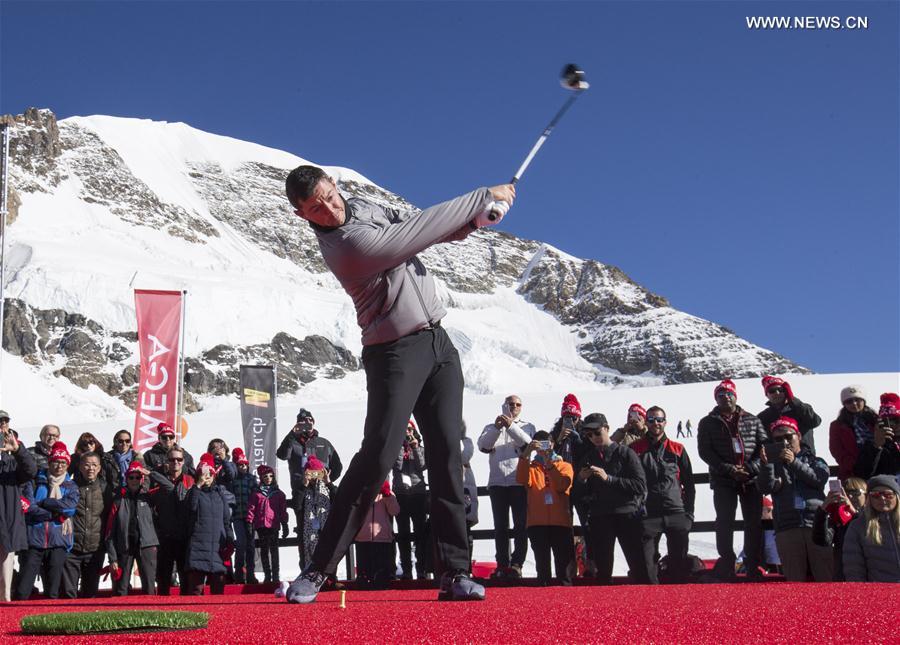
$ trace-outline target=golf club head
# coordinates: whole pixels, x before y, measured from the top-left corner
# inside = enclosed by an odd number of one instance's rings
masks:
[[[575,91],[583,91],[589,88],[589,84],[585,79],[584,71],[574,64],[568,64],[562,71],[560,82],[564,88]]]

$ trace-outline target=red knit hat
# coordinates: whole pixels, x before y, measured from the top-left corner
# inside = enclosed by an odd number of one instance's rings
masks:
[[[209,469],[214,475],[218,473],[218,470],[215,465],[214,457],[209,453],[203,453],[200,458],[196,468],[196,474],[198,479],[201,475],[203,469]]]
[[[724,391],[732,393],[737,398],[736,385],[732,380],[728,379],[724,379],[714,390],[714,398],[718,398],[720,392]]]
[[[139,473],[143,477],[145,473],[143,465],[139,461],[133,460],[130,464],[126,472],[126,477],[131,474],[135,472]]]
[[[65,444],[58,440],[53,446],[52,450],[48,458],[48,462],[60,460],[64,461],[69,465],[71,462],[71,458],[68,450]]]
[[[325,468],[324,464],[314,455],[313,455],[308,458],[305,469],[315,471],[324,470]]]
[[[561,416],[574,416],[580,418],[582,415],[582,411],[581,406],[576,396],[570,393],[565,396],[561,409]]]
[[[260,478],[267,474],[275,474],[275,471],[268,465],[263,464],[257,467],[257,473]]]
[[[645,421],[647,415],[646,410],[640,403],[634,403],[629,406],[628,411],[629,418],[634,411],[641,416]]]
[[[410,427],[410,425],[413,429],[417,431],[417,426],[415,422],[411,417],[408,422],[408,426],[406,427]]]
[[[232,452],[232,456],[233,462],[239,465],[249,465],[249,461],[245,455],[244,450],[236,446]]]
[[[763,496],[762,499],[762,506],[766,508],[773,508],[773,501],[771,498],[767,496]]]
[[[795,433],[799,435],[799,428],[796,420],[790,417],[785,416],[781,416],[775,421],[770,424],[769,428],[769,432],[772,433],[776,427],[788,427],[792,429]]]
[[[383,496],[387,497],[387,496],[391,495],[391,491],[390,482],[387,480],[385,480],[382,485],[380,492]]]
[[[161,435],[167,434],[175,436],[175,432],[172,426],[168,424],[163,422],[163,423],[158,424],[157,430],[158,436],[163,436]]]
[[[900,417],[900,396],[895,393],[883,393],[880,397],[880,401],[881,405],[879,411],[879,416],[894,418]]]
[[[761,380],[765,394],[771,387],[781,387],[785,390],[786,398],[790,401],[794,398],[790,384],[786,381],[778,377],[766,375]]]

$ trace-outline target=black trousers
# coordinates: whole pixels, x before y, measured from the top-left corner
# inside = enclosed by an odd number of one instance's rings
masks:
[[[629,567],[629,578],[633,583],[646,584],[650,581],[642,545],[643,533],[642,519],[626,514],[606,514],[602,515],[592,514],[590,520],[590,538],[593,543],[593,558],[596,565],[598,583],[610,585],[612,578],[615,542],[617,538]]]
[[[94,598],[97,594],[99,585],[100,573],[106,554],[103,548],[93,552],[79,552],[73,551],[69,553],[65,563],[62,576],[63,598]]]
[[[431,491],[431,523],[439,569],[467,570],[468,564],[460,443],[461,438],[463,380],[458,353],[444,330],[440,327],[416,332],[392,342],[363,347],[362,358],[367,377],[368,403],[362,444],[342,478],[313,558],[312,569],[332,575],[353,541],[386,477],[400,452],[410,414],[414,413],[422,433]]]
[[[398,544],[401,565],[404,575],[412,575],[412,542],[415,546],[416,566],[419,577],[424,577],[426,571],[427,551],[430,547],[426,532],[428,494],[396,495],[401,512],[396,516]],[[410,529],[410,524],[415,535],[413,539]]]
[[[527,553],[527,535],[526,531],[527,517],[527,493],[524,486],[490,486],[488,490],[495,531],[495,537],[496,561],[499,569],[515,565],[519,567],[523,566]],[[513,520],[513,551],[511,557],[509,550],[509,540],[506,533],[509,528],[509,518],[511,512]]]
[[[751,486],[741,490],[729,487],[720,487],[713,489],[713,501],[716,514],[715,527],[717,553],[725,566],[730,564],[732,573],[736,557],[733,546],[734,525],[737,506],[740,502],[744,523],[744,551],[746,555],[747,572],[754,571],[760,564],[762,544],[762,526],[761,522],[762,502],[762,495],[755,487]]]
[[[643,519],[643,548],[650,584],[659,584],[658,573],[658,566],[659,554],[658,549],[661,535],[665,534],[667,541],[667,572],[672,581],[680,583],[686,582],[689,573],[687,557],[691,522],[685,513],[676,513],[658,517],[648,517]]]
[[[132,569],[135,561],[137,561],[142,591],[145,595],[156,595],[157,555],[157,546],[141,548],[137,547],[124,554],[118,554],[118,565],[122,571],[121,577],[113,583],[113,594],[121,596],[128,595]]]
[[[211,595],[224,595],[225,573],[209,573],[192,570],[187,573],[188,580],[187,583],[187,595],[203,596],[205,582],[209,584]]]
[[[159,595],[169,595],[172,582],[173,568],[177,570],[181,595],[186,595],[188,591],[188,576],[184,566],[188,544],[186,540],[181,540],[169,538],[160,538],[160,543],[157,555],[157,583]]]
[[[64,547],[57,547],[46,549],[41,549],[30,547],[26,550],[19,552],[19,574],[16,586],[16,598],[20,600],[27,600],[30,596],[39,572],[43,583],[44,595],[52,599],[58,598],[60,590],[63,571],[68,554]]]
[[[394,576],[396,568],[394,557],[394,544],[390,542],[356,542],[357,570],[358,576],[364,581],[386,585]]]
[[[256,529],[257,538],[256,543],[259,549],[261,565],[263,569],[265,582],[279,582],[280,578],[280,566],[278,544],[278,527],[273,527],[269,528],[261,527]]]
[[[555,526],[532,526],[527,529],[527,533],[530,540],[536,563],[538,581],[545,584],[551,582],[551,550],[553,556],[557,577],[560,583],[564,585],[571,585],[571,579],[570,565],[574,560],[574,535],[571,527]]]

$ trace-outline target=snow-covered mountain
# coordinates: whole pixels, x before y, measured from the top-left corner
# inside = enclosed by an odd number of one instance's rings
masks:
[[[53,384],[64,399],[91,409],[94,417],[123,417],[135,399],[137,353],[133,299],[133,288],[187,289],[188,409],[197,409],[237,390],[238,364],[269,361],[278,364],[279,392],[313,396],[333,388],[317,386],[330,380],[358,381],[360,344],[352,303],[323,265],[311,230],[293,215],[283,194],[285,172],[305,161],[285,152],[199,131],[184,124],[97,116],[57,120],[50,111],[33,109],[11,118],[11,183],[4,348],[33,375]],[[435,246],[421,256],[436,277],[449,312],[444,322],[461,353],[469,392],[605,390],[611,387],[684,383],[808,370],[777,354],[743,340],[724,327],[677,310],[612,266],[572,257],[548,245],[488,229],[462,242]],[[345,196],[360,195],[401,209],[415,207],[348,168],[328,167]]]

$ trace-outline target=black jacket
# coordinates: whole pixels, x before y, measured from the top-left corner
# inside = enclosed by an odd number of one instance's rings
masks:
[[[277,458],[288,462],[291,484],[291,489],[295,492],[303,488],[303,477],[307,456],[315,455],[329,470],[329,478],[331,482],[336,482],[342,472],[342,464],[338,454],[330,442],[316,433],[305,441],[293,432],[289,432],[280,445],[276,453]]]
[[[672,441],[664,436],[662,441],[653,445],[646,434],[644,437],[630,444],[630,448],[635,451],[638,456],[646,477],[647,489],[646,509],[648,517],[656,517],[683,512],[694,517],[695,490],[691,462],[687,452],[682,444]]]
[[[834,521],[825,508],[821,506],[816,511],[813,520],[811,539],[817,545],[833,548],[833,555],[834,567],[833,582],[844,582],[842,550],[845,535],[851,520],[844,523]]]
[[[118,557],[128,553],[131,546],[130,539],[130,528],[132,520],[137,522],[140,542],[140,548],[158,546],[159,542],[153,522],[153,517],[149,493],[142,491],[135,494],[123,489],[119,493],[113,502],[108,522],[107,536],[107,552],[111,562],[117,561]],[[136,505],[136,516],[132,518],[133,514]]]
[[[815,446],[813,429],[821,425],[821,419],[811,406],[794,397],[786,402],[785,406],[780,410],[776,410],[771,403],[767,403],[767,407],[762,411],[758,415],[768,436],[770,424],[782,416],[790,417],[796,421],[801,435],[801,444],[807,447],[815,453]]]
[[[576,473],[586,466],[596,466],[604,469],[608,475],[608,479],[604,481],[600,477],[592,476],[581,485],[586,487],[591,500],[590,513],[592,520],[599,516],[614,514],[636,514],[643,504],[647,488],[645,474],[636,453],[628,447],[614,443],[599,449],[593,447],[584,456]]]
[[[37,469],[33,454],[21,442],[17,451],[13,453],[0,452],[0,546],[8,553],[28,549],[28,542],[24,515],[21,509],[21,486],[35,478]]]
[[[829,477],[829,468],[824,460],[815,456],[811,449],[801,446],[801,450],[790,464],[786,464],[780,460],[760,466],[760,472],[757,482],[759,490],[764,494],[771,494],[773,502],[773,517],[776,533],[795,528],[812,528],[816,511],[824,502],[824,487]]]
[[[158,472],[165,475],[165,469],[167,457],[167,451],[158,441],[151,449],[145,452],[143,456],[146,467],[152,472]],[[184,458],[183,473],[193,477],[195,474],[195,466],[193,458],[185,449],[179,448],[182,452]]]
[[[161,540],[172,541],[185,541],[188,536],[189,511],[187,501],[188,493],[195,484],[193,476],[184,474],[175,482],[171,481],[167,475],[155,471],[150,473],[150,487],[151,499],[155,512],[157,535]]]
[[[741,484],[730,476],[740,464],[744,465],[753,480],[759,471],[759,454],[766,440],[767,435],[761,422],[757,417],[743,410],[738,406],[739,417],[737,437],[732,437],[730,429],[720,415],[717,407],[699,422],[697,435],[698,449],[701,458],[708,466],[711,488],[726,487],[739,488]],[[734,449],[734,440],[739,440],[742,450],[741,455],[737,454]]]
[[[104,547],[106,522],[113,498],[112,489],[102,477],[98,477],[91,483],[86,482],[78,473],[74,479],[79,490],[79,499],[73,519],[73,532],[74,536],[73,551],[80,553],[93,553]]]
[[[235,543],[230,520],[231,515],[227,498],[223,494],[224,489],[220,486],[214,485],[210,487],[201,488],[196,485],[189,490],[187,498],[189,515],[188,528],[188,547],[185,564],[188,570],[210,573],[225,573],[226,569],[222,554],[223,549]]]
[[[101,466],[102,476],[113,489],[117,490],[125,485],[125,478],[119,467],[118,462],[114,454],[115,450],[109,450],[103,454]],[[140,463],[144,463],[141,453],[134,449],[134,454],[132,460]]]
[[[882,448],[878,449],[872,441],[866,441],[860,449],[854,469],[855,475],[866,480],[874,476],[883,474],[895,476],[900,475],[900,440],[885,441]]]
[[[47,469],[50,452],[45,448],[41,441],[37,441],[33,447],[27,449],[30,452],[34,459],[38,471]]]

